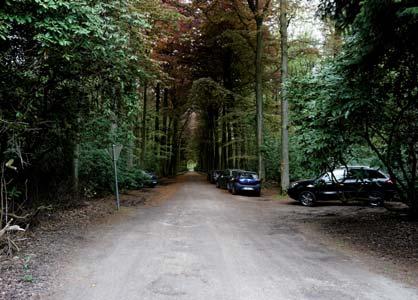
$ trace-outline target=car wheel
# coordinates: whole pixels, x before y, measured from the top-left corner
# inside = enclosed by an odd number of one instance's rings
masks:
[[[235,185],[233,185],[232,188],[232,193],[233,195],[237,195],[238,193]]]
[[[220,185],[218,181],[216,181],[216,188],[220,188]]]
[[[311,207],[313,206],[316,200],[316,198],[314,194],[312,192],[308,191],[302,191],[299,195],[298,199],[300,203],[304,206]]]
[[[261,195],[261,191],[257,191],[256,193],[255,191],[255,196],[258,197],[262,196]]]
[[[394,193],[391,198],[391,201],[397,202],[401,202],[401,197],[399,193],[398,192],[394,192]]]
[[[374,191],[370,193],[368,197],[369,204],[374,207],[378,207],[383,206],[384,202],[384,194],[378,191]]]
[[[227,185],[227,189],[230,194],[232,191],[231,185],[229,182]]]

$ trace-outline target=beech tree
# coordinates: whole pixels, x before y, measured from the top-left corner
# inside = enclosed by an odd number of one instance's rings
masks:
[[[290,89],[297,112],[294,116],[294,124],[299,127],[295,134],[300,136],[301,148],[306,157],[305,163],[324,169],[340,164],[346,164],[353,160],[370,162],[385,169],[396,183],[400,198],[410,206],[411,216],[416,218],[418,214],[417,185],[417,152],[418,142],[416,118],[418,114],[417,97],[418,68],[415,33],[418,28],[416,5],[411,1],[380,1],[376,0],[358,1],[337,1],[322,1],[320,11],[324,17],[331,18],[336,22],[337,29],[343,32],[346,41],[342,46],[341,54],[304,79],[295,81]]]
[[[282,132],[281,137],[281,188],[282,192],[287,190],[289,183],[289,142],[288,133],[289,121],[288,123],[289,115],[288,110],[289,108],[287,96],[287,85],[286,87],[288,76],[288,36],[287,32],[288,22],[287,14],[288,6],[288,0],[280,0],[280,34],[281,56],[281,72],[280,76],[281,84],[281,88],[280,92],[281,98],[281,122],[282,120],[281,129]]]
[[[256,36],[255,75],[255,85],[256,105],[257,127],[257,139],[258,173],[261,179],[264,179],[265,175],[263,152],[264,135],[263,126],[263,55],[263,34],[264,22],[270,8],[270,0],[248,0],[248,5],[253,15],[256,25]]]

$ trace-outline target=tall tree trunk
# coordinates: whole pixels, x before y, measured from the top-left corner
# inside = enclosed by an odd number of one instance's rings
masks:
[[[237,165],[236,160],[236,155],[237,157],[236,150],[236,144],[235,139],[236,139],[234,130],[234,126],[231,122],[230,125],[230,133],[231,139],[230,137],[231,142],[230,147],[231,151],[232,167],[235,168],[236,168]]]
[[[170,158],[171,156],[170,165],[170,175],[175,176],[177,173],[177,162],[179,147],[177,139],[178,137],[178,121],[177,117],[174,117],[172,132],[172,136]]]
[[[217,143],[216,125],[216,115],[213,115],[212,118],[212,126],[211,130],[212,136],[212,155],[213,155],[211,168],[214,170],[219,168],[218,167],[217,162],[218,162]]]
[[[80,150],[80,117],[77,117],[77,128],[76,139],[73,150],[72,171],[72,184],[73,196],[75,200],[79,200],[79,170],[80,162],[79,164]]]
[[[257,32],[256,41],[256,52],[255,65],[256,71],[255,78],[256,108],[256,118],[257,122],[256,139],[257,140],[256,147],[258,166],[257,166],[259,175],[262,180],[265,176],[264,160],[263,157],[263,149],[262,149],[264,141],[263,132],[263,81],[262,83],[263,75],[263,62],[262,58],[263,54],[263,25],[264,19],[269,10],[270,0],[263,1],[253,0],[247,0],[248,5],[253,14],[256,25]]]
[[[130,138],[128,142],[127,153],[127,160],[126,165],[128,170],[130,170],[133,168],[134,162],[134,146],[135,148],[134,139],[132,138]],[[132,135],[134,133],[134,129],[132,129],[131,131]]]
[[[226,168],[231,168],[230,151],[230,141],[231,139],[229,129],[229,124],[226,120],[224,123],[225,139],[224,149],[225,155]]]
[[[161,171],[163,175],[166,175],[167,171],[166,165],[167,163],[167,154],[168,138],[167,140],[168,132],[168,98],[169,90],[166,88],[164,88],[162,114],[163,112],[162,129],[163,133],[162,135],[161,144],[162,150],[159,151],[162,155],[162,169]]]
[[[243,143],[242,133],[239,132],[239,126],[237,126],[237,130],[235,132],[235,137],[238,141],[235,142],[235,145],[237,160],[236,159],[237,168],[242,168],[242,150],[243,150],[241,146]]]
[[[417,190],[416,186],[417,180],[417,171],[418,165],[416,141],[412,141],[408,146],[408,162],[410,169],[411,179],[408,185],[408,196],[410,203],[410,211],[411,219],[418,220],[418,207]]]
[[[156,96],[155,97],[155,134],[154,132],[155,150],[156,159],[158,166],[157,165],[158,169],[160,166],[160,162],[159,164],[160,158],[160,124],[159,120],[160,108],[160,92],[161,88],[160,83],[157,83],[157,85],[155,91]]]
[[[286,191],[289,185],[289,150],[288,127],[288,102],[287,95],[286,84],[288,77],[288,37],[287,30],[288,22],[287,18],[288,0],[280,0],[280,22],[281,44],[281,119],[282,121],[281,132],[281,190],[282,192]]]
[[[218,169],[220,170],[224,169],[223,162],[222,150],[223,134],[222,123],[219,119],[221,118],[218,118],[218,128],[217,133],[218,139],[217,137],[218,143]],[[221,114],[222,116],[222,111]]]
[[[140,166],[142,166],[142,139],[141,141],[142,135],[142,118],[141,95],[141,88],[139,87],[137,92],[138,96],[138,109],[137,120],[135,126],[135,155],[136,159],[135,163]]]
[[[132,123],[129,127],[130,133],[131,133],[128,141],[127,150],[127,155],[126,166],[128,170],[131,170],[133,168],[134,162],[134,155],[135,141],[134,137],[135,133],[135,127]],[[121,85],[122,95],[124,92],[124,85]],[[134,81],[133,84],[135,84]]]
[[[248,133],[244,125],[241,125],[242,129],[243,139],[243,152],[244,158],[243,156],[241,167],[244,169],[248,169],[249,163],[249,154],[250,154],[248,141],[249,141],[248,137]]]
[[[147,113],[147,82],[144,82],[143,93],[143,106],[142,125],[142,130],[141,137],[142,135],[141,154],[141,167],[144,168],[145,166],[145,160],[146,144],[147,140],[146,135],[146,129],[147,121],[146,123]]]
[[[263,85],[262,81],[263,73],[263,64],[262,60],[263,44],[263,17],[256,17],[257,31],[256,56],[256,95],[256,110],[257,130],[256,134],[257,142],[258,169],[258,173],[261,179],[264,179],[265,175],[263,153],[262,149],[264,141],[263,132]]]
[[[222,169],[224,169],[228,168],[227,153],[227,149],[226,145],[227,141],[227,127],[225,119],[226,119],[225,114],[226,116],[226,108],[224,105],[222,112],[222,118],[221,129],[222,133],[221,150],[222,150],[221,153]]]

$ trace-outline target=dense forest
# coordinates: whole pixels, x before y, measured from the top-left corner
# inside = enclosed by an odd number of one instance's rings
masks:
[[[192,1],[170,0],[121,0],[117,1],[65,0],[5,0],[0,5],[0,102],[1,224],[5,226],[10,215],[18,217],[42,205],[69,205],[87,197],[93,197],[111,192],[113,188],[112,160],[109,154],[112,145],[122,145],[118,166],[121,189],[141,188],[145,169],[161,176],[172,176],[187,169],[187,164],[195,163],[197,170],[240,168],[257,171],[263,180],[280,182],[283,193],[291,181],[312,176],[340,165],[362,164],[381,168],[395,179],[400,198],[418,215],[417,179],[418,139],[418,38],[418,7],[415,0],[323,0],[319,1],[269,0],[200,0]]]

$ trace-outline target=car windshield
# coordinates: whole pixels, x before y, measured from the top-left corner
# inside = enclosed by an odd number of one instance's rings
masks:
[[[241,173],[240,176],[241,179],[253,179],[257,180],[258,178],[257,174],[251,173]]]

